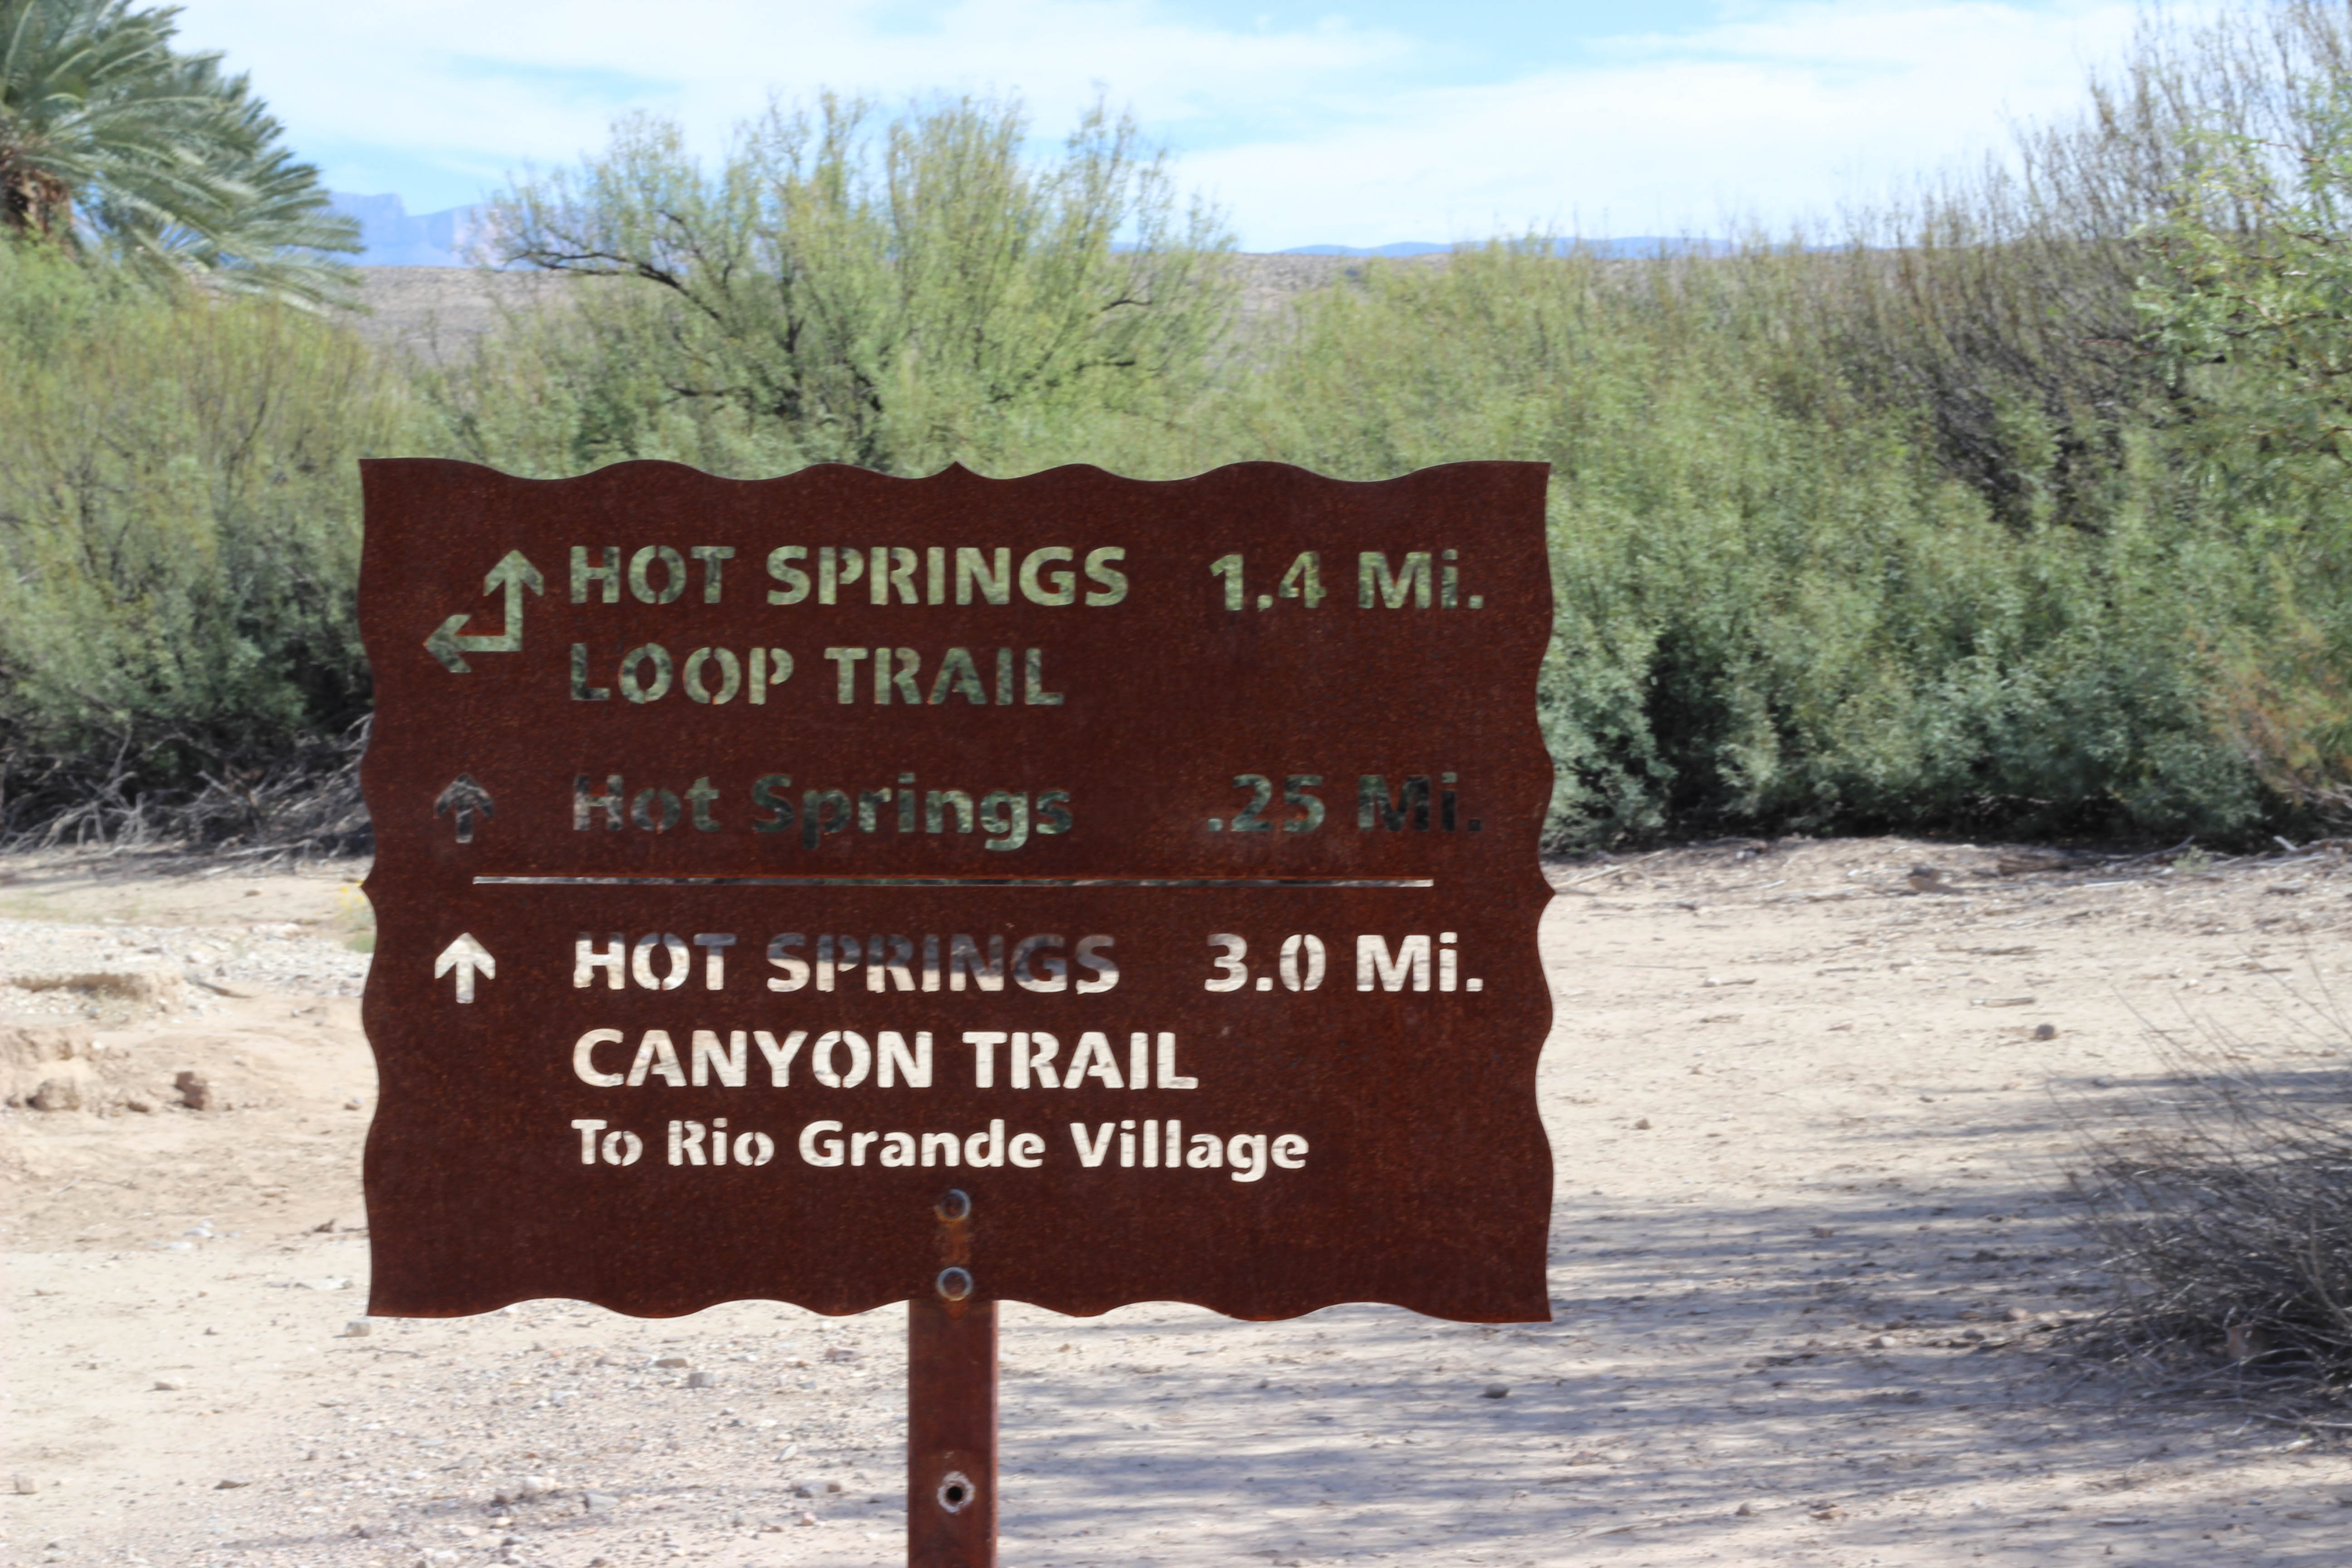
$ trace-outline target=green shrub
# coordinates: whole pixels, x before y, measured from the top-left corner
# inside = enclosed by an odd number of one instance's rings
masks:
[[[0,468],[0,828],[66,821],[74,830],[113,832],[207,789],[247,792],[295,752],[355,725],[367,712],[370,688],[352,612],[359,537],[356,458],[410,446],[405,392],[348,328],[287,306],[182,290],[153,292],[25,246],[0,244],[0,428],[9,432]]]

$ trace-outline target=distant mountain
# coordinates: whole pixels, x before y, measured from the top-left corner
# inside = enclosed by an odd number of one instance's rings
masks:
[[[1450,251],[1452,246],[1423,242],[1399,242],[1375,247],[1353,247],[1326,244],[1292,247],[1274,254],[1314,256],[1405,258]]]
[[[472,264],[466,249],[481,233],[479,206],[459,206],[423,215],[409,215],[399,195],[329,194],[332,210],[360,221],[363,248],[357,264],[371,267],[465,267]],[[1719,254],[1730,248],[1722,242],[1702,238],[1655,237],[1556,240],[1559,251],[1580,250],[1607,258]],[[1297,247],[1272,254],[1313,257],[1405,258],[1450,252],[1452,245],[1407,241],[1370,247],[1325,244]]]
[[[1606,258],[1724,254],[1730,248],[1724,242],[1705,238],[1657,237],[1625,237],[1559,239],[1553,243],[1562,254],[1577,250]],[[1275,254],[1307,256],[1407,258],[1450,251],[1453,246],[1422,242],[1398,242],[1378,247],[1352,247],[1327,244],[1293,247]]]
[[[359,220],[363,251],[356,259],[357,265],[375,267],[464,267],[471,264],[465,248],[478,235],[478,207],[462,206],[424,215],[408,215],[399,195],[329,193],[333,211]]]

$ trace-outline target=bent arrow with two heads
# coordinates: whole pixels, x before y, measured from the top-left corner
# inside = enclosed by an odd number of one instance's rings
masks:
[[[471,1004],[475,998],[475,983],[477,972],[484,978],[494,978],[497,973],[494,957],[468,933],[461,933],[436,958],[435,979],[456,970],[456,1000],[461,1004]]]
[[[515,652],[522,647],[523,589],[543,595],[545,583],[539,570],[519,551],[509,551],[485,577],[485,594],[504,590],[504,628],[499,635],[464,633],[469,616],[463,613],[450,616],[426,638],[424,646],[452,673],[469,673],[471,668],[463,653]]]

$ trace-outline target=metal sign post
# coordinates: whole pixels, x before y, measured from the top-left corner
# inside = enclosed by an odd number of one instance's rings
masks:
[[[996,1302],[976,1298],[970,1247],[971,1200],[961,1189],[951,1189],[938,1204],[942,1266],[929,1296],[917,1296],[908,1302],[908,1545],[909,1568],[992,1568],[996,1561],[998,1331]]]
[[[1265,463],[1150,483],[1080,467],[997,481],[957,468],[916,480],[833,466],[750,482],[644,461],[544,482],[450,461],[369,461],[361,611],[378,704],[362,779],[375,830],[378,943],[363,1009],[383,1085],[366,1163],[375,1314],[446,1317],[551,1296],[657,1317],[752,1297],[836,1314],[909,1303],[910,1561],[989,1563],[996,1521],[995,1302],[1090,1316],[1134,1301],[1184,1301],[1260,1321],[1367,1300],[1465,1321],[1542,1321],[1551,1167],[1533,1082],[1552,1006],[1534,934],[1548,892],[1536,856],[1553,773],[1536,724],[1535,681],[1551,625],[1540,464],[1465,463],[1363,485]]]

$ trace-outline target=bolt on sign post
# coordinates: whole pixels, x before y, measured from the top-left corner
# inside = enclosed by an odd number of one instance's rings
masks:
[[[754,482],[639,461],[563,480],[526,480],[457,461],[369,461],[361,615],[379,703],[363,778],[379,850],[368,885],[379,931],[363,1012],[382,1084],[365,1159],[375,1314],[446,1317],[554,1297],[656,1317],[757,1297],[836,1315],[910,1303],[909,1561],[979,1564],[994,1561],[996,1302],[1013,1300],[1074,1315],[1166,1300],[1262,1321],[1362,1300],[1473,1322],[1542,1321],[1551,1166],[1533,1087],[1551,1008],[1535,931],[1548,891],[1536,855],[1553,773],[1536,725],[1536,676],[1551,620],[1540,464],[1465,463],[1360,484],[1264,462],[1150,483],[1078,466],[1003,481],[954,468],[916,480],[831,465]]]

